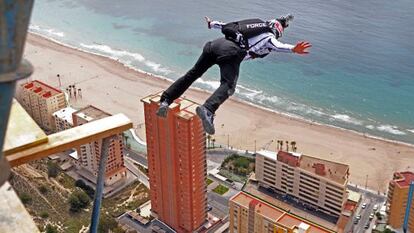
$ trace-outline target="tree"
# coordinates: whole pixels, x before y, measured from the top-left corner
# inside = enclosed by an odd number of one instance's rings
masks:
[[[212,140],[212,147],[215,148],[215,143],[216,139],[214,137]]]
[[[59,173],[59,168],[57,164],[51,161],[49,161],[47,165],[48,169],[48,177],[57,177],[57,176]]]
[[[291,141],[291,148],[293,152],[296,152],[296,141]]]
[[[106,233],[110,230],[112,230],[118,227],[118,223],[111,217],[106,214],[101,214],[101,215],[98,227],[98,232],[101,233]]]
[[[74,192],[69,196],[69,200],[68,201],[70,205],[70,211],[74,212],[78,212],[82,209],[88,206],[90,200],[88,196],[85,192],[81,190],[78,190]]]
[[[48,192],[48,188],[44,185],[42,185],[38,187],[38,190],[41,192],[39,193],[46,194]]]
[[[289,149],[289,141],[286,140],[286,150],[288,153]]]
[[[44,219],[49,217],[49,216],[48,212],[44,211],[40,213],[40,217]]]
[[[53,226],[49,224],[48,223],[45,229],[45,232],[48,233],[58,233],[57,227],[55,226]]]
[[[281,140],[280,143],[280,150],[283,150],[283,140]]]
[[[22,193],[20,196],[20,198],[23,204],[31,204],[32,200],[32,197],[27,193]]]

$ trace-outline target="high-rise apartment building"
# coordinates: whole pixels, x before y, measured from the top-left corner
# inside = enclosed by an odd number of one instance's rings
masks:
[[[257,153],[256,158],[256,178],[261,186],[268,188],[272,188],[280,192],[287,194],[301,202],[305,203],[312,206],[316,209],[320,211],[336,217],[340,216],[347,198],[347,193],[346,189],[348,182],[349,170],[349,166],[344,164],[325,160],[297,153],[280,151],[278,153],[262,150]]]
[[[36,122],[40,126],[46,130],[55,131],[55,125],[53,115],[53,113],[67,106],[64,93],[63,92],[44,83],[37,80],[35,80],[30,82],[22,84],[18,86],[16,96],[18,100],[23,107]]]
[[[230,199],[229,204],[229,217],[230,221],[229,230],[230,233],[250,233],[248,232],[261,233],[331,233],[332,231],[324,228],[306,220],[288,213],[281,209],[271,205],[258,199],[253,196],[243,192],[240,192]]]
[[[156,110],[158,109],[160,96],[157,94],[141,99],[144,104],[148,164],[150,187],[150,191],[152,211],[155,216],[178,232],[193,232],[200,228],[205,222],[207,217],[206,174],[206,167],[205,134],[200,120],[195,113],[196,103],[186,99],[180,99],[171,104],[166,118],[161,118],[156,115]]]
[[[124,163],[123,140],[122,135],[118,135],[118,137],[111,140],[108,150],[108,154],[105,173],[105,185],[110,185],[125,178],[127,174]],[[89,176],[84,177],[95,183],[98,172],[102,146],[102,140],[97,140],[83,145],[77,148],[78,155],[79,159],[76,165],[84,169],[92,175],[93,179]],[[72,114],[73,123],[74,127],[103,118],[111,116],[111,115],[93,106],[90,105],[73,113]]]
[[[414,195],[409,196],[410,185],[414,180],[414,172],[398,172],[394,173],[393,178],[389,183],[388,193],[387,200],[387,204],[388,224],[392,226],[395,229],[402,229],[403,227],[404,220],[406,217],[408,221],[407,228],[408,232],[414,232]],[[411,201],[411,205],[409,209],[407,209],[407,204],[410,197]]]

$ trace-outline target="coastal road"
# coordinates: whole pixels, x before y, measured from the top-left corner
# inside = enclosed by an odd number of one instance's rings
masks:
[[[146,168],[148,168],[148,163],[147,158],[145,154],[138,153],[129,149],[125,148],[124,149],[124,153],[126,156],[127,157],[131,159],[135,162]]]
[[[134,175],[138,177],[139,181],[144,184],[148,189],[149,187],[149,178],[140,170],[133,164],[134,162],[135,161],[128,157],[125,160],[125,165],[130,172],[134,174]]]

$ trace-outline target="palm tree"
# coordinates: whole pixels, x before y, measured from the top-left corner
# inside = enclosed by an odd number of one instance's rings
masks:
[[[295,141],[291,141],[291,146],[293,147],[291,147],[293,152],[296,152],[296,142]]]
[[[213,138],[212,141],[213,148],[215,148],[215,138]]]
[[[82,97],[81,90],[81,88],[79,88],[78,90],[78,94],[81,98]]]
[[[280,150],[283,150],[283,140],[281,140],[280,143]]]
[[[286,150],[288,153],[289,149],[289,141],[286,140]]]
[[[129,136],[125,134],[123,134],[125,142],[125,144],[127,147],[128,148],[129,143],[128,142]]]

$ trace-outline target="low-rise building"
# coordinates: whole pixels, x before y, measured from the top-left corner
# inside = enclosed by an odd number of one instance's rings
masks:
[[[229,232],[234,233],[262,232],[269,233],[329,233],[333,231],[306,220],[293,215],[275,206],[273,206],[251,195],[244,192],[240,192],[230,199],[229,206],[229,217],[230,221]]]
[[[71,107],[67,107],[53,113],[54,122],[55,124],[55,128],[57,132],[72,128],[73,126],[73,121],[72,114],[77,111],[77,110]]]
[[[349,170],[349,166],[344,164],[292,152],[279,151],[278,153],[262,150],[257,153],[256,158],[256,167],[255,172],[256,178],[260,186],[273,189],[286,194],[303,203],[329,215],[339,217],[345,205],[347,198],[347,189]]]
[[[409,194],[410,189],[410,185],[414,185],[414,173],[406,171],[407,172],[395,172],[392,179],[389,183],[388,193],[387,198],[387,204],[388,224],[392,226],[395,229],[403,229],[404,220],[406,217],[408,221],[407,228],[408,232],[414,232],[414,196],[411,192],[411,197]],[[409,201],[411,198],[411,205],[408,209],[407,204]]]

